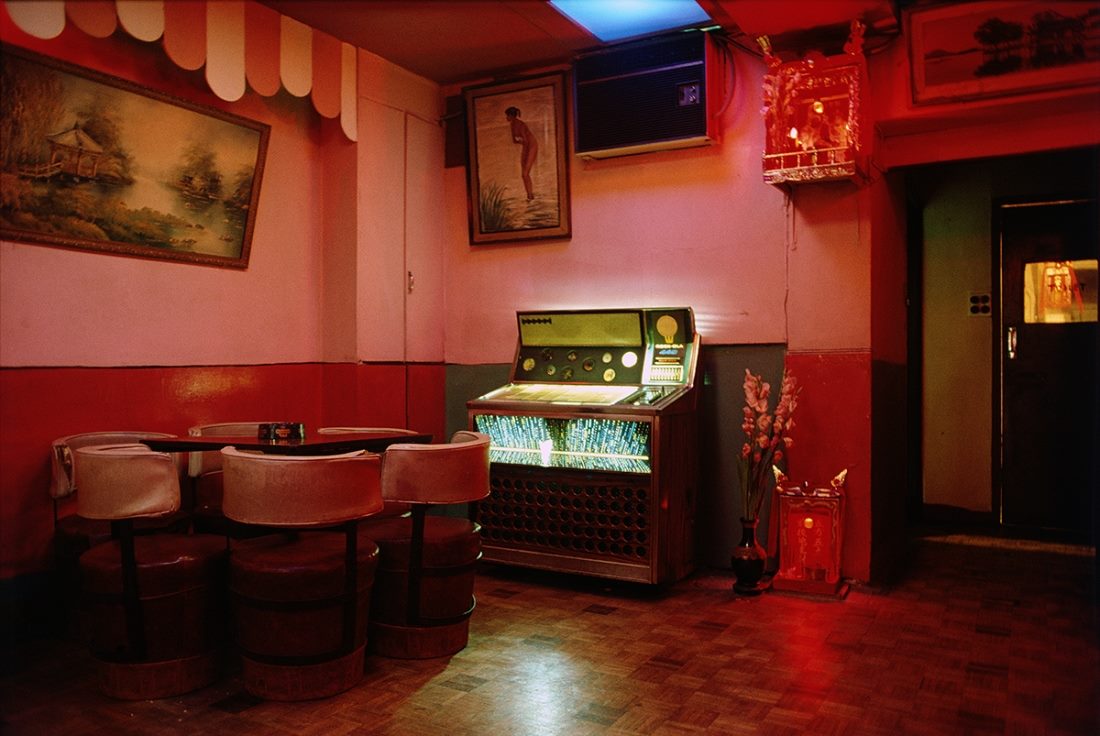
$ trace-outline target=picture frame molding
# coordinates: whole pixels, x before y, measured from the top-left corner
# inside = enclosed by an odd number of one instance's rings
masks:
[[[569,170],[569,142],[567,104],[568,77],[563,70],[463,88],[468,151],[467,180],[470,245],[482,245],[556,239],[567,239],[571,237],[571,212]],[[486,220],[481,205],[483,196],[491,194],[492,180],[482,181],[482,175],[487,170],[480,165],[479,148],[478,101],[483,98],[498,97],[502,100],[493,107],[502,107],[507,96],[539,89],[548,86],[553,104],[553,159],[556,173],[555,206],[556,222],[508,229],[485,229]],[[513,204],[524,193],[517,168],[516,181],[509,181],[507,191],[518,191],[516,196],[510,198]],[[543,163],[546,159],[545,144],[548,137],[544,137],[539,146],[539,158]],[[521,112],[520,119],[527,121],[533,119]],[[482,124],[481,131],[485,132],[489,125]]]
[[[268,124],[152,89],[132,81],[4,43],[0,47],[6,63],[8,59],[17,59],[149,100],[153,104],[171,105],[192,113],[253,131],[257,136],[255,158],[251,168],[251,182],[247,209],[244,213],[239,255],[224,256],[132,241],[94,239],[21,227],[0,220],[0,238],[13,242],[140,258],[228,268],[247,269],[250,258],[252,242],[271,129]],[[5,177],[13,174],[9,171],[0,171]]]
[[[936,49],[927,32],[928,24],[952,21],[971,24],[975,30],[986,13],[1001,11],[1018,11],[1033,6],[1038,10],[1055,10],[1059,8],[1077,7],[1083,12],[1092,9],[1100,9],[1100,2],[1079,2],[1075,0],[971,0],[967,2],[946,2],[910,7],[903,12],[903,28],[907,39],[912,103],[917,106],[964,102],[1083,86],[1100,86],[1100,57],[1079,62],[941,82],[930,81],[930,63],[948,64],[950,53],[941,53],[930,62],[927,55],[938,51],[949,52],[946,48]]]

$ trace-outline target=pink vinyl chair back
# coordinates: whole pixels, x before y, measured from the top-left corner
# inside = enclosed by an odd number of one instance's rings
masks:
[[[463,430],[455,433],[448,444],[423,444],[401,443],[390,445],[384,455],[382,488],[383,498],[387,501],[417,504],[456,504],[481,500],[489,495],[489,435]]]
[[[153,432],[131,431],[105,431],[74,434],[59,438],[53,441],[51,448],[51,480],[49,488],[50,496],[56,500],[67,498],[76,492],[74,453],[76,449],[87,446],[104,445],[133,444],[143,439],[162,438],[170,438],[176,435]]]
[[[382,510],[380,457],[365,451],[323,456],[296,456],[243,452],[228,446],[221,451],[224,477],[223,511],[227,517],[240,523],[280,527],[329,526],[366,517]]]
[[[97,445],[78,448],[75,452],[77,476],[80,491],[77,495],[77,514],[87,519],[117,520],[160,517],[175,513],[180,508],[180,489],[178,468],[172,455],[154,451],[142,444],[123,444],[119,445]]]

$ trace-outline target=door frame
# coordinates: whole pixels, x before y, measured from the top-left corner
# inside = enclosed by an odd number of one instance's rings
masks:
[[[992,356],[992,387],[991,448],[991,498],[992,520],[998,529],[1015,531],[1028,536],[1052,536],[1060,538],[1073,535],[1069,530],[1057,530],[1006,524],[1004,518],[1004,490],[1003,477],[1004,455],[1004,389],[1005,375],[1004,354],[1005,326],[1003,322],[1002,304],[1004,300],[1002,214],[1006,208],[1079,204],[1097,201],[1095,195],[1077,192],[1059,195],[1043,195],[996,197],[991,202],[991,272],[992,314],[991,327],[994,332],[991,342]],[[1094,520],[1090,535],[1095,535],[1096,525]],[[1094,517],[1098,514],[1094,506]]]

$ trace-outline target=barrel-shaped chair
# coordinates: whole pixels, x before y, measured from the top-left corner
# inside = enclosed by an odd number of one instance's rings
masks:
[[[225,601],[226,544],[224,538],[213,535],[169,534],[134,535],[137,522],[168,518],[180,508],[180,477],[174,457],[138,444],[81,447],[74,452],[77,485],[77,513],[84,519],[111,522],[113,540],[89,548],[79,559],[84,601],[80,619],[88,647],[99,661],[101,689],[109,696],[131,700],[165,698],[193,690],[215,681],[223,664],[227,607]]]
[[[48,491],[53,503],[54,531],[52,542],[52,555],[54,570],[58,577],[59,604],[66,628],[72,623],[71,616],[79,586],[78,563],[80,555],[93,546],[111,538],[110,522],[86,519],[73,512],[77,490],[76,479],[75,452],[78,448],[87,446],[137,443],[146,438],[171,438],[175,435],[141,431],[102,431],[73,434],[52,441],[50,455],[51,477]],[[189,516],[184,509],[164,519],[141,520],[138,527],[184,531],[189,523]]]
[[[428,507],[478,502],[489,494],[489,437],[481,433],[462,431],[455,433],[448,444],[396,444],[388,446],[383,459],[382,484],[384,500],[409,504],[412,512],[404,517],[370,520],[363,525],[361,535],[378,543],[382,553],[373,593],[369,639],[372,651],[386,657],[420,659],[447,656],[462,650],[468,642],[470,617],[475,607],[473,591],[475,566],[480,554],[479,526],[467,518],[427,514]]]
[[[377,545],[358,539],[358,522],[382,509],[379,455],[362,451],[328,456],[294,456],[245,452],[226,447],[222,451],[224,478],[223,510],[227,518],[242,525],[280,532],[234,541],[230,557],[230,591],[233,599],[244,686],[252,695],[269,700],[295,701],[327,697],[349,689],[362,679],[370,597],[378,556]]]

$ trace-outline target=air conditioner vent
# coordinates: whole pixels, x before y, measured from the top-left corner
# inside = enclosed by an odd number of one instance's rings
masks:
[[[717,141],[717,122],[715,114],[722,93],[717,51],[710,33],[689,32],[619,45],[578,57],[574,65],[575,152],[585,158],[603,158],[671,148],[706,145]]]

